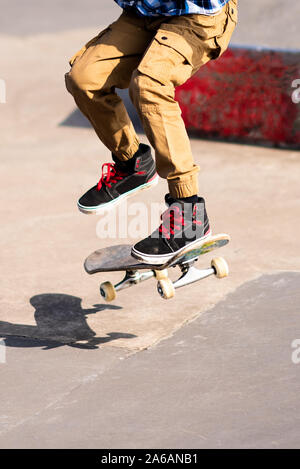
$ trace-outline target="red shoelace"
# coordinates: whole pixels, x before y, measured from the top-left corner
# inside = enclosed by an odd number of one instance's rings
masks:
[[[175,205],[166,210],[161,216],[162,222],[159,228],[159,232],[169,240],[170,236],[175,234],[175,230],[180,230],[182,226],[186,225],[183,215],[183,211],[179,207]]]
[[[115,163],[104,163],[102,166],[102,175],[98,183],[97,188],[98,192],[102,188],[103,184],[109,187],[110,188],[112,184],[113,184],[121,180],[126,176],[128,176],[128,173],[122,171],[118,168],[116,167]],[[135,171],[135,174],[140,175],[146,174],[145,173],[145,171]]]
[[[165,238],[170,239],[171,235],[174,235],[176,230],[181,230],[182,226],[186,226],[186,223],[184,219],[184,215],[183,211],[179,207],[175,205],[166,210],[161,216],[162,222],[159,228],[159,233],[161,233]],[[193,213],[193,223],[198,225],[202,225],[202,222],[200,220],[196,220],[197,212],[197,206],[195,206]]]
[[[127,177],[127,173],[123,172],[117,168],[116,168],[114,163],[104,163],[102,166],[102,175],[98,183],[97,188],[98,192],[102,188],[103,184],[109,187],[110,188],[112,184],[118,182],[116,181],[122,180],[126,175]]]

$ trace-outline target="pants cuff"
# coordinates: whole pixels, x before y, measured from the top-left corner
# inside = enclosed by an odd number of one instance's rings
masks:
[[[136,139],[135,140],[131,147],[125,151],[124,149],[120,149],[115,151],[113,151],[113,153],[119,161],[127,161],[131,159],[135,154],[138,151],[140,142],[138,141],[140,140]]]
[[[175,181],[169,180],[168,183],[170,195],[174,198],[182,198],[194,196],[194,195],[198,195],[199,189],[198,183],[198,179],[195,175],[188,180],[183,182],[184,181]]]

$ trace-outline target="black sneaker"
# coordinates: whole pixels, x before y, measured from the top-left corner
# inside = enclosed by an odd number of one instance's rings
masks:
[[[86,214],[95,214],[99,213],[105,209],[115,206],[123,200],[128,197],[135,194],[141,190],[152,187],[158,183],[158,176],[156,172],[155,163],[152,157],[150,147],[144,144],[140,144],[138,152],[129,160],[125,162],[119,161],[113,154],[112,157],[115,163],[105,163],[102,167],[102,175],[98,183],[83,195],[78,202],[78,207],[80,211]]]
[[[132,249],[132,255],[136,258],[146,263],[158,265],[163,264],[186,247],[195,244],[201,240],[210,236],[211,232],[205,206],[204,198],[198,197],[198,203],[185,203],[179,200],[174,199],[168,194],[165,198],[166,202],[169,207],[161,216],[162,224],[148,237],[134,245]]]

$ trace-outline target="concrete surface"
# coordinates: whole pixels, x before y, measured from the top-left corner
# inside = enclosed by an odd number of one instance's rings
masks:
[[[1,16],[0,37],[3,53],[0,58],[0,78],[7,82],[7,104],[0,104],[1,157],[0,214],[3,221],[0,235],[2,272],[0,306],[0,335],[6,342],[6,364],[0,364],[1,384],[0,447],[96,447],[195,446],[235,446],[296,446],[299,434],[298,407],[294,396],[298,383],[299,368],[290,362],[290,343],[299,337],[298,299],[300,262],[299,241],[299,152],[192,140],[195,158],[203,170],[200,176],[202,194],[207,198],[209,214],[214,232],[230,232],[233,242],[217,254],[226,256],[232,274],[224,282],[211,278],[180,291],[172,302],[160,300],[153,281],[121,293],[114,305],[103,305],[98,292],[99,281],[117,279],[118,275],[89,277],[83,270],[82,261],[92,251],[120,240],[100,239],[95,235],[98,219],[77,213],[76,198],[97,180],[101,164],[109,159],[108,151],[98,142],[92,130],[59,125],[74,112],[74,102],[65,91],[63,76],[67,68],[67,58],[95,32],[94,18],[82,20],[82,5],[75,4],[69,25],[69,9],[62,9],[63,2],[52,2],[51,13],[33,8],[38,2],[27,2],[27,10],[17,3],[0,1],[1,12],[6,6],[6,14]],[[245,348],[245,337],[249,342],[249,352],[254,360],[259,345],[263,342],[261,329],[272,332],[260,351],[265,360],[258,360],[259,369],[244,362],[236,351]],[[236,400],[229,390],[230,382],[234,389],[239,383],[233,373],[245,373],[245,380],[241,382],[239,408],[231,419],[227,413]],[[162,180],[157,189],[143,193],[139,199],[146,204],[161,201],[167,187]],[[186,354],[171,375],[168,358],[181,349],[177,343],[184,339]],[[217,386],[213,373],[219,374],[220,362],[228,386],[223,389]],[[144,398],[154,382],[156,390],[143,415]],[[212,413],[205,384],[215,391],[213,402],[219,403]],[[102,1],[107,9],[102,24],[114,16],[115,6]],[[168,407],[167,396],[160,401],[160,389],[168,396],[170,382],[174,406]],[[193,333],[195,326],[208,341],[195,343]],[[223,333],[225,342],[221,355],[214,355],[217,336],[221,346]],[[82,424],[76,433],[68,407]],[[205,320],[212,310],[215,319],[208,332]],[[115,420],[122,406],[121,432],[116,430]],[[185,374],[204,376],[204,380],[188,381]],[[273,380],[274,393],[269,394],[266,376]],[[112,420],[103,432],[102,415]],[[202,416],[201,425],[192,419],[192,413]],[[183,435],[178,422],[183,422],[189,430]],[[273,303],[275,285],[279,285],[277,301]],[[252,412],[259,396],[260,412]],[[159,344],[156,348],[136,354],[135,352]],[[127,390],[123,402],[118,389]],[[248,431],[245,426],[247,414],[251,417]],[[270,432],[261,419],[273,424]],[[291,404],[282,407],[282,395]],[[123,435],[132,431],[134,437],[130,440]],[[276,321],[270,321],[276,305]],[[218,431],[213,427],[216,420],[221,423]],[[250,323],[252,332],[251,339],[246,331]],[[275,357],[267,352],[275,347]],[[159,415],[166,415],[161,426]],[[208,255],[202,265],[210,263]],[[225,311],[230,320],[224,322]],[[182,325],[194,321],[179,331]],[[278,407],[283,410],[278,419]],[[232,348],[231,331],[235,340]],[[159,370],[159,381],[154,381]],[[91,431],[83,432],[90,425]]]
[[[2,374],[2,380],[7,386],[0,388],[2,407],[2,431],[0,447],[13,448],[17,445],[23,448],[248,448],[298,448],[300,441],[299,394],[300,388],[299,377],[300,365],[293,364],[291,344],[299,331],[300,273],[283,273],[267,275],[246,283],[213,308],[179,331],[176,335],[148,351],[125,358],[116,350],[113,357],[107,350],[90,352],[76,349],[55,349],[41,350],[42,344],[24,339],[9,339],[8,344],[8,363]],[[27,359],[31,363],[30,372],[24,376],[21,370],[28,367]],[[12,367],[19,370],[17,380],[11,372]],[[26,390],[30,390],[31,397],[26,396]],[[75,369],[72,360],[77,360]]]

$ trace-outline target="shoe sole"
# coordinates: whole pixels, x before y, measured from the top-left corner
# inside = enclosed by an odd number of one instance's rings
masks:
[[[112,209],[121,203],[121,202],[130,197],[133,196],[140,191],[151,188],[157,185],[159,181],[159,176],[156,174],[151,180],[144,184],[136,188],[121,195],[117,198],[105,204],[102,204],[96,207],[87,207],[81,206],[79,202],[77,204],[78,208],[82,213],[87,214],[99,214],[107,210]]]
[[[132,256],[141,261],[147,264],[156,265],[163,265],[178,254],[180,254],[180,252],[185,250],[187,246],[184,246],[184,247],[175,252],[172,253],[167,255],[161,255],[153,256],[141,253],[133,248],[131,252]],[[212,232],[210,229],[209,231],[206,235],[202,237],[197,239],[188,245],[191,248],[195,245],[201,241],[206,239],[212,236]]]

